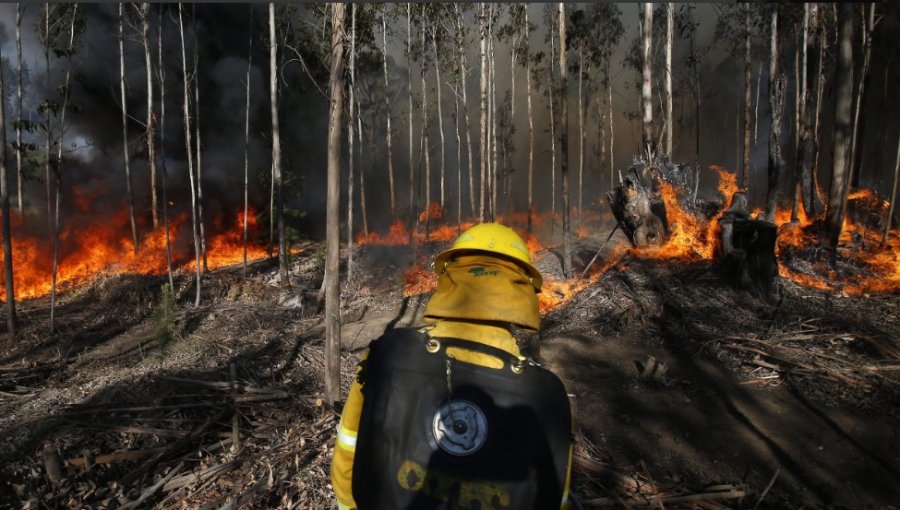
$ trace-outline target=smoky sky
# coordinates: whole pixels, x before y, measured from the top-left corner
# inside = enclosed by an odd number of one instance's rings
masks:
[[[250,201],[259,211],[267,208],[271,160],[267,4],[184,4],[185,50],[191,68],[196,37],[204,206],[212,214],[237,211],[243,199],[245,96],[248,57],[252,43],[249,156]],[[119,90],[118,4],[80,4],[87,21],[71,60],[72,102],[79,109],[66,114],[64,188],[76,186],[97,198],[91,209],[100,212],[125,207],[122,127]],[[684,63],[689,51],[686,39],[676,39],[673,58],[675,135],[674,160],[705,168],[714,163],[738,171],[742,138],[743,60],[732,56],[713,38],[717,6],[700,3],[694,13],[699,24],[695,49],[701,60],[701,154],[694,154],[694,101]],[[281,54],[279,110],[288,207],[302,211],[303,218],[292,220],[312,234],[320,234],[325,202],[327,115],[326,83],[313,84],[305,68],[289,53]],[[156,36],[161,14],[165,83],[164,151],[173,213],[188,211],[190,201],[182,110],[183,90],[177,4],[152,4],[151,9],[152,68],[156,72]],[[376,22],[372,63],[361,67],[357,79],[364,138],[354,140],[363,157],[355,161],[355,202],[359,198],[360,172],[364,172],[370,227],[388,222],[383,75],[380,60],[381,28]],[[894,79],[885,71],[896,61],[895,44],[876,37],[864,128],[862,184],[884,190],[889,186],[891,148],[897,139],[897,108],[887,96]],[[605,208],[599,199],[609,185],[609,163],[600,160],[599,99],[606,94],[595,73],[583,81],[585,115],[584,136],[580,138],[578,83],[574,71],[569,78],[569,170],[572,182],[578,183],[580,149],[584,151],[585,206]],[[621,4],[625,34],[611,57],[614,137],[613,168],[625,171],[640,146],[640,122],[632,116],[639,106],[635,71],[621,63],[638,34],[637,4]],[[409,146],[405,4],[389,4],[388,47],[394,169],[399,206],[408,208]],[[145,223],[149,217],[150,179],[142,139],[146,114],[146,76],[143,47],[134,28],[126,26],[125,55],[129,141],[136,207]],[[497,98],[500,103],[516,81],[512,149],[507,155],[512,206],[524,210],[528,153],[528,126],[524,67],[510,68],[510,46],[501,40],[495,49]],[[51,56],[49,91],[42,47],[34,30],[41,10],[38,4],[28,4],[22,25],[24,70],[24,119],[39,120],[37,106],[63,83],[67,60]],[[759,83],[758,123],[752,155],[751,196],[758,202],[764,197],[769,120],[767,64],[762,56],[753,63],[754,97]],[[536,197],[540,209],[549,209],[551,160],[548,101],[541,88],[533,96]],[[12,120],[18,116],[16,97],[15,3],[0,5],[0,45],[3,54],[8,138],[13,141]],[[455,217],[457,157],[451,68],[441,68],[447,207]],[[477,23],[471,11],[465,21],[469,31],[465,49],[468,69],[467,95],[476,185],[478,164],[478,51]],[[438,199],[441,148],[434,66],[429,66],[427,82],[432,201]],[[413,170],[415,174],[416,209],[423,205],[423,158],[420,149],[421,104],[420,61],[411,62],[413,104]],[[797,39],[788,34],[781,64],[789,80],[785,113],[784,156],[788,173],[793,166],[793,54]],[[824,91],[820,179],[827,181],[833,97],[829,81]],[[550,52],[543,4],[529,6],[529,20],[538,27],[530,38],[530,51]],[[38,169],[26,186],[26,204],[30,211],[45,209],[43,171]],[[290,12],[278,8],[282,16],[312,18],[314,5],[299,5]],[[341,135],[344,143],[342,187],[346,187],[348,167],[346,124]],[[896,8],[885,5],[886,27],[896,26]],[[159,84],[154,76],[154,110],[159,113]],[[25,138],[41,146],[43,133],[37,132]],[[661,83],[658,69],[654,85],[654,103]],[[468,175],[462,175],[464,197],[468,197]],[[318,80],[316,62],[304,62]],[[569,66],[577,65],[577,54],[570,49]],[[704,186],[712,190],[712,176],[704,174]],[[567,4],[567,12],[591,6]],[[462,167],[466,173],[466,149],[462,148]],[[421,37],[413,18],[413,38]],[[134,21],[134,5],[125,4]],[[331,37],[322,30],[312,36]]]

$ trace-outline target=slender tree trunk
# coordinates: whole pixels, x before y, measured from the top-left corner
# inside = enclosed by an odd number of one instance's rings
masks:
[[[793,223],[799,222],[799,208],[802,203],[807,217],[811,217],[810,204],[803,189],[808,189],[809,169],[807,165],[805,156],[811,141],[811,135],[807,118],[807,112],[809,108],[807,85],[809,10],[809,4],[804,2],[804,12],[802,21],[798,54],[799,66],[797,104],[797,139],[796,158],[794,176],[794,196],[791,219]]]
[[[465,126],[466,144],[470,210],[472,219],[476,216],[475,194],[471,135],[467,97],[467,81],[466,66],[464,34],[461,21],[462,16],[460,12],[457,4],[454,4],[454,11],[456,16],[459,54],[459,63],[460,85],[462,96],[462,108],[465,121]]]
[[[853,71],[853,19],[852,4],[841,4],[839,20],[839,48],[836,78],[833,159],[833,168],[828,203],[825,235],[822,240],[825,247],[830,250],[832,263],[836,260],[836,252],[842,227],[844,207],[843,202],[845,195],[843,188],[846,184],[845,174],[847,170],[851,141]]]
[[[47,108],[45,112],[46,139],[45,166],[46,201],[47,203],[47,220],[48,230],[52,231],[53,219],[52,209],[51,178],[51,159],[52,129],[50,113],[50,108]],[[49,21],[50,17],[51,4],[47,3],[44,10],[45,14],[44,19],[44,32],[46,40],[44,51],[45,65],[46,92],[48,101],[51,93],[50,78],[51,80],[49,55],[50,49],[50,25]],[[51,305],[55,303],[55,293],[52,293]],[[51,320],[51,333],[53,330],[53,321]],[[53,307],[51,307],[51,319],[53,314]]]
[[[752,82],[751,57],[751,7],[749,3],[745,3],[743,6],[745,17],[744,35],[745,45],[744,80],[744,125],[743,156],[740,179],[741,183],[741,188],[746,191],[749,190],[750,178],[750,163],[751,143],[750,139],[751,127],[751,104]]]
[[[651,60],[652,50],[653,4],[649,2],[642,4],[642,60],[643,64],[642,83],[642,100],[643,122],[642,144],[641,151],[654,152],[652,130],[653,115],[652,110],[652,64]]]
[[[165,161],[165,71],[163,64],[163,46],[162,42],[163,22],[163,13],[161,8],[158,15],[157,50],[157,72],[160,94],[160,111],[159,122],[157,130],[159,134],[159,148],[158,153],[161,164],[163,217],[166,243],[166,256],[167,272],[170,288],[174,293],[174,281],[172,268],[171,245],[171,237],[169,229],[167,191],[167,169]]]
[[[481,74],[480,79],[480,142],[479,153],[480,177],[479,222],[484,223],[485,212],[487,158],[488,154],[487,148],[488,138],[487,132],[488,126],[487,112],[488,106],[488,78],[487,45],[487,5],[483,3],[479,5]]]
[[[129,216],[132,234],[133,249],[136,254],[138,250],[138,242],[135,218],[134,215],[134,199],[130,167],[130,159],[127,130],[127,100],[125,90],[124,44],[124,35],[123,31],[124,21],[124,4],[120,3],[118,7],[119,21],[119,49],[121,108],[122,118],[123,147],[124,157],[124,165],[126,180],[126,191],[128,195],[129,207]]]
[[[438,112],[438,123],[440,138],[441,155],[440,160],[440,202],[443,208],[445,199],[445,138],[443,117],[442,110],[442,96],[441,92],[442,84],[440,74],[440,62],[438,54],[436,35],[437,27],[434,23],[431,28],[432,32],[432,40],[433,54],[435,63],[436,79],[437,108]]]
[[[530,49],[525,54],[526,68],[527,104],[528,114],[528,132],[529,142],[528,165],[528,232],[532,232],[534,209],[533,191],[534,159],[534,120],[532,100],[532,77]],[[525,22],[526,38],[529,29],[528,12],[529,6],[525,5]],[[527,43],[525,48],[531,48]]]
[[[610,191],[614,186],[614,162],[615,158],[614,145],[614,133],[613,112],[612,91],[612,87],[610,79],[610,54],[608,51],[605,65],[605,69],[604,73],[607,90],[607,115],[609,131],[609,164],[610,186]]]
[[[876,4],[873,2],[868,4],[868,14],[865,13],[865,6],[861,4],[863,22],[861,29],[863,52],[863,59],[860,77],[854,107],[848,174],[846,178],[842,203],[845,208],[850,188],[858,182],[862,160],[860,147],[862,142],[860,135],[862,112],[864,104],[865,92],[871,55],[872,39],[872,31],[874,27],[875,11]],[[841,214],[845,215],[846,211]]]
[[[21,23],[24,7],[18,3],[16,5],[16,33],[17,63],[17,77],[18,85],[17,89],[18,117],[19,121],[23,120],[23,61],[21,41]],[[22,167],[22,131],[21,126],[18,122],[16,125],[16,159],[18,211],[20,215],[24,215],[23,197],[22,184],[23,186]]]
[[[272,145],[272,160],[273,182],[276,195],[275,199],[279,244],[279,272],[281,285],[288,285],[288,258],[284,226],[284,207],[281,156],[280,131],[279,127],[278,106],[277,68],[276,56],[277,50],[275,19],[275,3],[269,3],[269,33],[270,97],[273,147]]]
[[[827,44],[827,27],[824,19],[817,19],[817,15],[812,11],[818,11],[819,5],[815,2],[811,7],[811,16],[818,21],[818,44],[817,87],[817,95],[813,135],[814,162],[811,174],[810,190],[811,200],[814,212],[818,214],[824,210],[824,205],[819,190],[818,176],[819,170],[820,139],[821,127],[820,123],[824,92],[825,80],[825,51]],[[824,17],[824,7],[822,14]]]
[[[430,155],[428,135],[429,122],[428,113],[427,84],[426,80],[428,67],[425,56],[427,24],[426,4],[422,4],[421,25],[422,63],[421,75],[422,125],[421,150],[424,157],[425,171],[425,201],[424,199],[426,238],[429,232],[430,224],[431,182],[430,171]]]
[[[348,194],[347,213],[347,250],[348,256],[346,281],[351,281],[353,273],[353,255],[352,257],[354,222],[353,212],[354,206],[354,186],[355,180],[354,169],[354,113],[355,101],[354,97],[355,79],[355,24],[356,14],[355,3],[348,6],[351,16],[350,45],[349,59],[348,108],[347,130],[348,152],[348,181],[347,190]]]
[[[408,142],[409,194],[409,207],[410,223],[412,224],[416,218],[416,209],[414,201],[414,178],[415,172],[413,154],[414,149],[413,134],[413,92],[412,69],[411,20],[412,3],[407,3],[407,59],[408,81],[408,134],[409,138]]]
[[[549,39],[551,48],[550,53],[548,79],[548,96],[549,110],[551,157],[551,226],[555,226],[556,200],[556,172],[557,168],[556,161],[556,119],[554,109],[554,90],[556,85],[554,81],[554,77],[556,53],[556,35],[552,20],[551,22]]]
[[[253,26],[252,16],[253,12],[253,6],[252,4],[249,6],[250,34],[248,45],[248,63],[245,81],[246,91],[245,120],[244,172],[243,195],[244,204],[243,223],[243,271],[246,275],[247,263],[248,227],[249,202],[248,198],[249,168],[249,129],[250,107],[250,82],[252,66],[253,42],[252,30]]]
[[[767,221],[774,222],[777,203],[778,188],[781,172],[781,146],[782,120],[784,100],[785,79],[782,72],[778,69],[778,62],[780,54],[778,47],[778,11],[777,6],[773,9],[771,24],[769,83],[769,101],[772,114],[772,125],[770,130],[767,195],[765,216]]]
[[[144,49],[147,96],[147,110],[146,131],[148,158],[150,173],[151,207],[152,224],[154,229],[158,227],[157,172],[154,142],[153,101],[153,82],[150,47],[149,24],[150,7],[148,2],[142,2],[140,7],[141,19],[142,41]]]
[[[694,34],[692,31],[690,39],[690,51],[692,66],[691,64],[694,84],[695,108],[695,172],[693,202],[696,205],[699,188],[700,172],[700,166],[699,161],[701,137],[701,114],[700,116],[701,101],[700,82],[698,68],[698,61],[695,55],[694,46]]]
[[[326,219],[326,286],[325,321],[326,334],[325,351],[325,394],[328,405],[332,406],[341,400],[340,371],[340,345],[341,331],[339,265],[339,216],[340,186],[340,132],[343,96],[343,42],[344,4],[334,3],[332,7],[332,24],[329,125],[328,132],[327,206]]]
[[[60,112],[60,136],[57,148],[57,166],[54,173],[55,191],[55,205],[53,219],[53,254],[51,290],[50,332],[55,333],[55,314],[57,291],[57,283],[59,259],[60,208],[61,198],[61,185],[62,157],[65,133],[65,120],[68,106],[71,66],[71,58],[74,46],[74,27],[79,3],[75,3],[72,12],[69,29],[69,39],[67,47],[67,55],[66,70],[63,88],[63,102]]]
[[[459,230],[461,224],[462,194],[462,150],[461,123],[459,101],[459,92],[463,85],[457,74],[456,89],[454,95],[454,124],[456,137],[457,175],[457,225]]]
[[[195,307],[199,306],[201,291],[201,252],[197,218],[197,196],[194,175],[191,135],[189,97],[190,99],[189,78],[186,57],[186,53],[182,14],[183,8],[179,2],[179,32],[181,43],[181,47],[183,82],[183,124],[191,194],[191,216],[194,247],[196,284]]]
[[[5,290],[6,294],[6,316],[9,341],[14,341],[16,333],[16,308],[14,288],[13,259],[11,236],[10,205],[6,163],[7,149],[7,141],[5,117],[5,100],[0,100],[0,210],[2,210],[2,222]],[[5,98],[4,78],[2,74],[2,66],[0,66],[0,98]]]
[[[360,186],[360,208],[363,232],[364,237],[368,237],[369,232],[366,202],[365,171],[364,156],[363,152],[364,144],[364,133],[361,113],[362,107],[357,96],[357,130],[359,137],[358,161],[360,162],[359,174]]]
[[[559,62],[560,82],[560,101],[561,105],[560,132],[561,167],[564,246],[563,253],[563,270],[567,278],[571,278],[573,274],[572,267],[572,240],[569,203],[568,154],[568,91],[566,25],[565,3],[559,2],[559,38],[560,58]]]
[[[665,85],[666,107],[666,153],[671,157],[673,149],[673,134],[674,130],[673,117],[673,100],[672,77],[672,55],[674,40],[674,5],[670,2],[666,2],[666,9],[667,18],[666,33],[665,64],[665,75],[664,79]]]
[[[499,170],[498,159],[498,136],[497,125],[498,109],[496,95],[495,34],[494,35],[496,15],[494,12],[495,4],[490,4],[491,11],[489,29],[489,85],[490,89],[489,110],[489,120],[490,138],[489,145],[491,149],[490,179],[489,183],[491,191],[491,203],[490,216],[492,222],[496,220],[498,201],[498,174]]]
[[[580,227],[583,214],[583,189],[584,157],[584,117],[583,94],[583,76],[584,72],[583,65],[583,46],[579,48],[578,90],[578,104],[579,140],[579,151],[578,198],[578,207],[577,226]]]
[[[382,44],[383,70],[385,89],[384,100],[385,106],[386,128],[386,138],[387,164],[389,187],[391,210],[391,216],[396,217],[396,198],[394,176],[392,146],[391,109],[389,96],[390,86],[388,75],[386,40],[386,28],[387,4],[385,4],[382,19]]]
[[[192,27],[193,39],[193,78],[195,102],[194,106],[195,112],[194,126],[195,130],[196,155],[197,217],[199,235],[202,261],[202,270],[204,273],[208,272],[207,249],[203,208],[202,173],[202,160],[200,118],[199,75],[198,56],[199,50],[196,35],[196,26]],[[195,13],[195,3],[192,7],[192,13]]]
[[[898,181],[900,177],[900,140],[898,140],[897,156],[893,176],[891,190],[890,194],[888,198],[890,204],[886,220],[882,238],[882,243],[886,243],[891,229],[897,195]]]

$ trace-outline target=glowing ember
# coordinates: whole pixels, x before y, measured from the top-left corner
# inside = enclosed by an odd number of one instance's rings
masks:
[[[127,230],[128,219],[127,212],[121,211],[105,221],[86,226],[73,225],[59,234],[61,249],[57,280],[58,287],[86,282],[100,274],[136,273],[141,274],[162,274],[166,272],[165,229],[161,226],[146,233],[140,241],[138,254],[134,252]],[[51,289],[52,243],[13,231],[13,256],[16,299],[25,299],[47,295]],[[218,234],[210,235],[207,240],[208,265],[211,270],[241,262],[243,258],[243,212],[236,216],[235,226]],[[169,232],[172,243],[173,266],[184,263],[183,267],[193,269],[193,254],[187,243],[177,242],[179,233],[190,222],[186,213],[170,219]],[[251,243],[256,230],[256,211],[250,211],[248,227],[248,261],[267,257],[266,249]],[[222,225],[219,218],[212,227]],[[0,291],[5,289],[4,281]]]

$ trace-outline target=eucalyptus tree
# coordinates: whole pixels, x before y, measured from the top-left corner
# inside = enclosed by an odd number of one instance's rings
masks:
[[[8,336],[10,341],[14,340],[16,332],[16,309],[14,288],[13,259],[11,240],[10,206],[6,160],[7,135],[5,119],[5,91],[2,65],[0,65],[0,211],[2,215],[3,252],[4,260],[4,279],[6,295],[6,312]]]
[[[348,110],[347,121],[348,163],[348,182],[347,191],[348,195],[347,210],[347,281],[351,280],[353,272],[353,246],[354,224],[353,214],[354,210],[354,137],[355,79],[356,29],[356,11],[357,4],[353,3],[348,5],[351,15],[349,42],[350,48],[348,65],[349,71],[349,79],[347,83],[347,106]]]
[[[244,133],[245,137],[244,152],[243,196],[243,211],[242,240],[243,270],[246,274],[247,264],[248,224],[249,202],[248,197],[249,151],[250,101],[250,83],[252,66],[253,44],[253,5],[249,4],[249,18],[248,57],[247,68],[245,80],[246,95],[245,112],[245,128]]]
[[[198,60],[199,62],[199,46],[197,38],[197,26],[196,22],[192,25],[193,47],[193,63],[194,109],[195,148],[196,154],[197,219],[202,260],[202,270],[208,273],[207,248],[204,215],[202,177],[202,151],[200,121],[200,114],[201,108],[200,103],[199,82],[200,78]],[[196,4],[192,4],[192,15],[196,20]]]
[[[178,24],[181,46],[182,87],[183,97],[182,105],[183,127],[188,168],[188,172],[191,195],[191,217],[195,262],[196,290],[194,303],[195,307],[199,306],[201,293],[201,254],[199,234],[196,215],[197,207],[197,197],[193,164],[194,164],[191,139],[190,110],[189,104],[190,98],[190,82],[187,64],[183,20],[183,5],[178,3]]]
[[[781,138],[783,113],[784,109],[785,77],[779,66],[780,53],[779,46],[779,5],[772,5],[770,16],[771,21],[769,33],[770,41],[769,70],[769,103],[771,115],[771,121],[768,158],[768,181],[766,198],[765,219],[770,222],[774,222],[777,203],[778,188],[781,174],[782,158]]]
[[[860,27],[861,43],[863,54],[859,80],[856,93],[853,114],[853,119],[848,173],[844,189],[843,204],[845,208],[850,187],[857,183],[861,171],[862,153],[861,147],[863,140],[860,135],[862,121],[861,117],[864,103],[866,86],[868,79],[871,58],[873,35],[873,31],[875,27],[875,3],[871,2],[867,5],[860,5],[861,13],[861,23]]]
[[[563,252],[563,271],[567,278],[572,277],[572,244],[570,218],[569,195],[568,164],[569,157],[568,150],[568,71],[567,66],[568,46],[566,38],[567,20],[565,10],[565,3],[560,2],[558,20],[559,24],[560,72],[560,101],[561,105],[560,134],[561,162],[563,222],[564,247]]]
[[[119,77],[123,142],[123,146],[124,158],[123,157],[126,185],[126,192],[128,197],[129,215],[134,253],[138,253],[138,239],[134,213],[134,198],[130,165],[130,159],[128,137],[128,129],[127,120],[128,118],[125,73],[124,54],[124,27],[125,21],[124,4],[119,2],[118,7],[119,29],[118,37],[119,55]]]
[[[391,215],[396,217],[396,199],[394,175],[393,160],[392,127],[391,129],[391,105],[390,84],[388,70],[387,41],[388,26],[387,22],[388,14],[388,4],[381,4],[381,14],[380,18],[381,24],[382,46],[384,89],[384,106],[386,126],[385,135],[387,167],[390,199]]]
[[[830,256],[833,264],[836,258],[836,252],[844,218],[846,194],[843,188],[848,185],[845,176],[848,170],[851,145],[852,121],[853,63],[853,4],[842,4],[840,8],[838,40],[839,41],[835,93],[834,122],[834,138],[832,152],[832,174],[829,192],[825,234],[822,240],[824,246],[831,251]]]
[[[59,113],[59,137],[57,141],[57,155],[53,161],[55,190],[52,209],[53,257],[51,275],[50,333],[55,332],[55,315],[59,258],[59,250],[61,187],[61,172],[65,130],[65,118],[69,106],[71,70],[71,59],[75,52],[75,41],[77,36],[84,31],[85,21],[83,13],[78,11],[79,3],[58,5],[52,14],[56,19],[51,23],[51,10],[48,4],[45,9],[45,31],[39,34],[45,46],[45,56],[47,60],[49,84],[49,53],[51,49],[59,57],[66,56],[66,68],[64,81],[59,91],[62,95],[61,105],[48,99],[40,106],[47,109],[46,124],[48,145],[47,152],[47,169],[51,167],[50,142],[52,138],[49,112]]]
[[[23,179],[22,155],[25,150],[22,141],[23,117],[23,78],[25,69],[23,63],[23,59],[21,39],[21,24],[24,11],[27,6],[17,3],[16,8],[15,37],[16,41],[17,63],[17,104],[18,108],[17,119],[15,123],[16,135],[16,175],[18,208],[20,216],[24,214],[22,185]]]
[[[325,284],[326,292],[325,315],[325,364],[326,368],[325,381],[325,394],[328,405],[332,406],[341,400],[340,371],[340,343],[341,331],[339,269],[339,226],[341,130],[341,118],[343,107],[343,50],[345,6],[340,3],[335,3],[330,5],[332,13],[331,24],[331,58],[329,88],[330,93],[328,135],[326,229],[326,255]]]
[[[150,6],[148,2],[142,2],[137,12],[141,22],[140,37],[144,51],[147,95],[146,93],[147,104],[145,133],[150,174],[151,206],[151,212],[152,224],[154,228],[158,227],[157,171],[154,140],[155,136],[153,117],[153,101],[154,97],[153,86],[153,77],[151,55],[151,45],[149,29]]]
[[[652,58],[653,10],[653,3],[646,2],[641,4],[640,10],[641,14],[641,42],[642,80],[641,94],[642,102],[642,143],[641,152],[647,151],[652,154],[654,150],[652,126],[653,122],[652,93]]]
[[[158,13],[157,34],[157,59],[156,74],[160,92],[159,109],[160,113],[157,124],[154,119],[153,125],[157,127],[155,131],[158,135],[158,148],[155,152],[161,164],[161,178],[163,225],[165,232],[166,250],[165,248],[168,281],[170,289],[174,289],[174,282],[172,266],[171,241],[171,236],[169,228],[167,191],[168,183],[167,168],[165,162],[165,68],[163,58],[163,10],[159,9]]]
[[[613,53],[623,38],[625,29],[621,19],[621,10],[616,4],[604,3],[592,4],[590,15],[592,30],[595,36],[591,38],[592,44],[596,44],[596,48],[591,53],[591,58],[595,59],[595,66],[602,69],[601,85],[606,88],[606,105],[604,109],[601,101],[597,103],[606,111],[607,125],[609,130],[608,157],[610,190],[613,186],[614,180],[614,154],[613,150],[615,138],[613,116],[612,89],[610,67]],[[600,123],[601,153],[606,138],[602,121]]]

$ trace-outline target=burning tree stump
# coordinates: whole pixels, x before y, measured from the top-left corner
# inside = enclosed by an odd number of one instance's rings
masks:
[[[731,207],[722,215],[720,222],[723,260],[721,268],[724,278],[733,286],[740,289],[756,290],[766,299],[774,299],[777,295],[777,289],[775,285],[775,278],[778,274],[778,266],[775,250],[777,238],[777,227],[774,223],[749,218],[748,204],[745,193],[739,192],[733,196]]]
[[[694,172],[687,166],[672,163],[667,155],[656,155],[650,163],[636,158],[624,178],[620,177],[620,184],[606,195],[613,213],[619,224],[634,246],[641,247],[663,244],[668,237],[668,222],[664,203],[660,190],[662,181],[683,189],[690,189],[690,185],[696,177]]]

